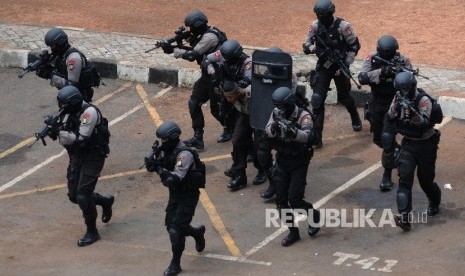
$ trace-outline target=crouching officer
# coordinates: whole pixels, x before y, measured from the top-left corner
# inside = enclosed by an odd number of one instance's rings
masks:
[[[64,109],[64,115],[60,120],[62,126],[60,130],[51,131],[49,135],[53,140],[59,139],[59,143],[64,146],[68,153],[69,157],[69,163],[67,171],[68,189],[68,197],[71,202],[78,205],[82,211],[87,230],[84,236],[77,241],[78,246],[86,246],[91,244],[100,239],[96,224],[97,212],[96,205],[102,206],[102,221],[107,224],[112,216],[112,206],[114,202],[114,196],[103,196],[94,192],[98,178],[104,166],[105,160],[109,153],[109,143],[110,133],[108,129],[108,122],[102,115],[98,108],[84,101],[80,92],[75,86],[66,86],[60,90],[57,96],[58,105],[60,109]]]
[[[293,224],[292,209],[301,209],[308,210],[309,217],[312,216],[313,222],[318,224],[320,220],[320,214],[318,210],[314,210],[312,204],[304,200],[305,188],[307,184],[306,180],[309,163],[313,155],[313,150],[312,146],[318,137],[313,129],[311,115],[303,109],[296,106],[296,102],[295,95],[290,88],[284,87],[280,87],[273,92],[272,97],[273,104],[276,106],[271,115],[265,130],[268,137],[272,138],[272,145],[276,152],[276,166],[273,178],[273,181],[276,186],[276,205],[280,213],[285,212],[292,217],[292,221],[285,222]],[[281,241],[282,246],[289,246],[300,239],[299,229],[295,226],[289,226],[290,233]],[[320,228],[314,224],[310,224],[308,230],[309,236],[315,236]]]
[[[402,134],[404,137],[401,144],[401,149],[398,164],[399,186],[397,193],[397,205],[400,215],[396,215],[394,219],[397,225],[405,231],[411,230],[411,224],[409,220],[409,214],[412,209],[412,188],[414,180],[415,169],[417,169],[417,174],[418,180],[429,201],[429,205],[427,211],[427,216],[435,216],[439,211],[439,207],[441,200],[441,191],[437,183],[434,182],[435,174],[435,166],[437,155],[438,146],[440,138],[440,132],[434,128],[435,119],[432,102],[425,92],[421,89],[417,89],[417,83],[412,72],[402,72],[397,74],[394,80],[394,87],[399,91],[394,98],[390,108],[386,115],[386,125],[393,125],[398,133]],[[389,148],[392,141],[392,133],[388,130],[383,130],[382,141],[384,148]]]
[[[202,252],[205,247],[205,226],[201,225],[195,228],[190,225],[199,199],[199,184],[196,177],[192,172],[195,167],[194,156],[197,153],[187,147],[180,139],[181,130],[175,122],[170,121],[166,121],[156,130],[156,135],[162,142],[159,148],[155,146],[150,157],[145,157],[146,169],[150,172],[157,172],[161,179],[162,184],[169,189],[169,200],[166,210],[165,225],[166,225],[172,247],[172,259],[169,267],[165,270],[164,275],[176,275],[182,271],[180,264],[182,254],[185,247],[185,240],[186,236],[191,236],[195,239],[197,252]]]

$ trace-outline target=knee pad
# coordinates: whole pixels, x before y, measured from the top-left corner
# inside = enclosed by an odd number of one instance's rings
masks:
[[[383,149],[390,151],[391,151],[395,148],[392,148],[395,146],[394,141],[394,137],[392,133],[388,132],[383,132],[381,135],[381,142]]]
[[[94,201],[93,200],[93,196],[90,194],[78,194],[76,198],[76,200],[78,204],[84,215],[84,216],[88,216],[97,215],[97,213]]]
[[[192,116],[198,112],[199,112],[202,103],[196,98],[191,96],[188,102],[188,106],[191,116]]]
[[[320,110],[324,107],[321,105],[324,105],[323,99],[320,94],[314,92],[311,98],[312,107],[314,111],[316,110]]]
[[[410,192],[407,190],[403,189],[399,189],[397,193],[397,204],[399,213],[407,213],[411,211],[410,204]]]
[[[69,192],[67,195],[70,202],[75,203],[73,204],[78,204],[77,200],[75,195],[71,195]]]

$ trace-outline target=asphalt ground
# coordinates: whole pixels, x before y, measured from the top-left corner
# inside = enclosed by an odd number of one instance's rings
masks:
[[[56,112],[55,96],[57,91],[32,73],[19,80],[16,69],[0,69],[0,100],[3,104],[0,113],[0,263],[3,275],[161,275],[171,259],[169,238],[164,226],[164,210],[168,196],[158,177],[139,168],[155,137],[156,126],[168,119],[178,122],[183,130],[182,138],[191,137],[190,119],[186,103],[191,91],[182,88],[160,87],[153,84],[106,80],[107,86],[96,90],[94,101],[110,121],[111,139],[111,152],[96,189],[101,194],[114,194],[116,198],[112,220],[107,225],[97,221],[102,239],[89,247],[79,248],[75,243],[85,231],[80,209],[68,201],[65,188],[67,157],[60,145],[48,139],[46,148],[39,141],[29,149],[33,134],[43,127],[43,116]],[[252,186],[251,182],[256,172],[252,165],[248,167],[249,186],[236,192],[229,192],[223,171],[230,166],[231,143],[217,144],[216,139],[221,132],[220,125],[211,117],[207,104],[203,109],[206,118],[205,149],[199,153],[207,165],[207,187],[202,193],[193,224],[206,224],[207,247],[203,253],[196,253],[193,240],[188,238],[182,262],[183,275],[385,275],[463,275],[465,246],[463,235],[465,205],[462,184],[465,163],[463,153],[464,121],[448,119],[441,128],[442,134],[436,173],[443,195],[440,214],[424,223],[416,223],[409,234],[389,225],[375,227],[326,227],[314,238],[307,237],[305,222],[300,227],[302,240],[285,249],[280,244],[286,228],[266,227],[265,213],[274,209],[274,202],[264,202],[258,195],[268,185]],[[395,190],[382,194],[377,186],[382,174],[379,161],[381,152],[371,141],[366,120],[362,132],[352,132],[348,113],[340,105],[329,105],[326,112],[324,148],[316,150],[307,177],[306,199],[319,208],[341,210],[346,209],[351,222],[356,211],[375,209],[371,218],[377,225],[384,209],[396,211]],[[416,182],[413,195],[414,215],[423,212],[427,206],[427,199]],[[442,187],[451,183],[451,190]]]

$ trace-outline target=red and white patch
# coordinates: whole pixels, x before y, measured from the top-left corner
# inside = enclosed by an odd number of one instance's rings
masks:
[[[88,123],[90,118],[90,114],[89,113],[85,113],[84,115],[83,113],[82,120],[82,124],[86,124]]]
[[[308,31],[308,33],[311,33],[309,34],[313,33],[313,30],[311,26]]]
[[[68,70],[73,70],[74,68],[75,63],[76,65],[77,60],[75,59],[69,59],[68,62]]]
[[[351,25],[347,25],[344,29],[344,33],[347,34],[351,34],[352,33],[352,29]]]
[[[216,57],[219,58],[221,57],[221,52],[220,51],[216,51],[215,54]]]
[[[366,58],[366,61],[370,61],[372,57],[371,54],[368,54]]]
[[[301,125],[303,125],[310,124],[311,120],[311,116],[308,114],[307,114],[303,116],[301,120]]]

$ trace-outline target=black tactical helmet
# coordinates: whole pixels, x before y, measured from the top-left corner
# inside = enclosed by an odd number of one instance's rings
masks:
[[[286,116],[288,116],[294,111],[295,105],[295,100],[296,102],[295,96],[290,88],[286,87],[278,87],[272,94],[272,101],[275,106],[279,109],[285,112]]]
[[[415,96],[417,82],[412,72],[401,72],[396,75],[396,76],[394,80],[394,88],[401,92],[402,96],[406,96],[410,99],[413,99]]]
[[[398,42],[397,41],[393,36],[389,35],[384,35],[378,39],[377,44],[377,51],[380,55],[382,57],[386,59],[392,59],[399,48]]]
[[[173,140],[179,139],[181,133],[181,129],[179,127],[175,122],[171,121],[166,121],[161,125],[159,126],[156,132],[156,136],[162,140],[162,141]]]
[[[203,26],[206,26],[208,22],[208,18],[207,17],[203,12],[199,11],[191,11],[185,18],[185,26],[192,28],[199,28]]]
[[[226,61],[233,60],[240,58],[242,54],[243,49],[241,45],[239,44],[237,40],[226,40],[222,45],[220,49],[221,54]]]
[[[56,45],[63,45],[67,43],[68,41],[68,37],[66,33],[60,28],[53,28],[47,32],[45,36],[44,40],[47,46],[52,47]]]
[[[64,108],[66,112],[71,113],[79,111],[81,109],[83,101],[83,97],[78,88],[74,87],[76,86],[66,86],[61,89],[60,90],[57,95],[57,98],[58,104],[60,108]]]
[[[335,5],[329,0],[319,0],[315,3],[313,11],[314,11],[315,14],[318,16],[322,15],[320,16],[333,15],[335,12]]]
[[[318,0],[315,5],[313,9],[320,23],[327,27],[328,27],[333,23],[334,19],[333,15],[335,11],[335,7],[333,3],[329,0]]]

